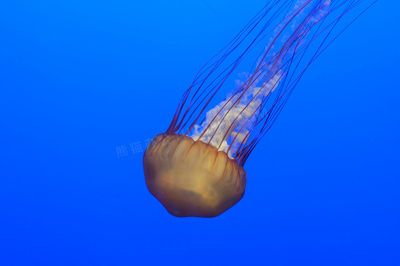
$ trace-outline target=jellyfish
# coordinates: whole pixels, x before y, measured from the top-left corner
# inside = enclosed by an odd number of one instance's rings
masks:
[[[183,94],[170,124],[166,131],[156,136],[151,142],[144,155],[144,170],[146,185],[154,197],[159,200],[169,213],[177,217],[217,217],[235,205],[243,198],[246,188],[247,176],[244,167],[250,155],[273,125],[294,90],[306,71],[319,56],[361,15],[374,4],[358,0],[270,0],[225,47],[200,68],[193,81]]]

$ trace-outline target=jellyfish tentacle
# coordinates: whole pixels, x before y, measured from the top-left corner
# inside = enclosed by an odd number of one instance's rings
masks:
[[[212,135],[208,142],[210,144],[217,133],[222,124],[233,108],[236,108],[238,104],[244,95],[260,77],[264,74],[262,68],[265,64],[262,60],[258,65],[256,70],[250,79],[246,84],[246,88],[243,89],[243,93],[236,100],[232,105],[231,103],[229,110],[225,113],[221,119],[219,119],[219,124]],[[276,57],[273,64],[271,68],[275,69],[277,65],[281,62],[281,57],[288,52],[293,43],[301,39],[299,36],[305,26],[310,21],[314,14],[318,9],[314,10],[314,8],[310,13],[302,22],[293,33],[289,39],[282,48]],[[264,88],[260,88],[254,97],[252,101],[248,102],[233,121],[228,129],[225,133],[224,137],[220,139],[218,147],[220,149],[222,144],[226,141],[227,137],[231,134],[236,123],[239,118],[249,107],[253,102],[253,100],[258,100],[258,95],[262,92]],[[278,34],[278,36],[284,31],[286,27],[295,17],[299,12],[295,12],[286,23],[282,28]],[[278,84],[276,81],[274,85],[270,90],[265,92],[266,96],[272,91],[273,91]],[[274,40],[263,57],[264,60],[269,53],[271,45],[277,40],[276,36]],[[204,130],[203,134],[209,129],[213,122],[211,122],[208,127]],[[304,8],[309,2],[307,2],[300,8]],[[261,104],[255,108],[256,112]],[[224,107],[219,110],[220,112],[225,109]],[[230,102],[230,98],[226,103],[226,105]],[[218,113],[215,117],[218,117]],[[234,138],[236,139],[238,135]]]
[[[351,1],[341,14],[337,16],[337,17],[333,22],[329,24],[329,27],[323,29],[318,35],[328,30],[321,42],[318,46],[311,59],[307,62],[302,70],[287,88],[285,94],[279,97],[269,111],[267,118],[265,118],[264,124],[255,138],[248,146],[243,149],[242,154],[240,158],[243,164],[246,161],[250,154],[255,148],[259,143],[275,122],[279,114],[282,110],[289,98],[294,89],[295,88],[306,71],[311,65],[341,34],[363,14],[374,5],[378,1],[374,1],[365,8],[354,18],[337,34],[330,40],[328,40],[334,30],[338,24],[346,14],[356,7],[359,1]]]
[[[245,50],[231,65],[233,65],[233,66],[230,71],[226,74],[221,82],[217,85],[211,88],[205,99],[204,98],[205,103],[202,108],[194,122],[191,125],[188,130],[189,131],[191,130],[196,123],[198,119],[204,112],[213,98],[214,98],[216,94],[224,84],[228,77],[229,77],[239,64],[241,60],[248,52],[257,41],[263,33],[272,22],[274,16],[282,12],[284,7],[286,6],[282,5],[278,9],[274,14],[265,24],[263,28],[253,41],[251,43]],[[261,18],[260,22],[265,18],[267,14],[266,14]],[[284,1],[286,5],[292,1]],[[211,92],[217,92],[215,93],[210,96]],[[228,68],[224,70],[228,72],[229,66]],[[192,112],[194,113],[199,107]],[[189,120],[188,118],[187,123]],[[279,2],[281,1],[276,1]],[[212,81],[211,84],[213,83]]]
[[[167,132],[186,135],[214,146],[219,150],[226,152],[239,161],[244,163],[250,154],[273,125],[307,69],[339,36],[377,1],[367,0],[371,5],[361,12],[337,34],[338,25],[347,14],[359,6],[364,0],[277,0],[269,1],[224,48],[201,67],[183,96]],[[253,71],[237,89],[214,108],[207,112],[208,107],[220,96],[227,83],[236,71],[241,68],[246,60],[246,56],[256,50],[264,42],[271,30],[275,32],[267,43]],[[280,76],[273,85],[273,81],[278,72]],[[265,86],[271,85],[270,92]]]
[[[290,23],[295,19],[297,15],[309,5],[312,1],[313,0],[307,0],[302,6],[287,18],[285,18],[284,26],[280,29],[278,33],[274,38],[270,45],[268,47],[260,62],[261,62],[257,67],[252,76],[248,82],[250,84],[246,87],[248,88],[256,81],[255,77],[260,76],[259,69],[260,71],[260,66],[267,56],[271,50],[273,46],[277,41],[279,37]],[[232,96],[218,112],[209,124],[210,125],[212,125],[220,113],[230,102],[230,100],[234,97]],[[234,106],[238,101],[242,99],[243,95],[245,94],[245,90],[243,90],[243,92],[238,98],[232,106]],[[208,131],[209,127],[207,127],[203,132],[200,137],[201,139],[207,131]],[[191,128],[197,123],[197,119],[195,119],[195,120],[192,124]],[[252,45],[255,41],[260,35],[259,33],[256,38],[251,43]],[[214,93],[218,92],[220,86]],[[204,107],[204,108],[208,105],[210,101]],[[245,54],[241,54],[242,57]],[[204,110],[200,111],[203,112]]]
[[[186,97],[183,98],[180,105],[184,106],[187,102],[189,96],[191,92],[195,85],[202,75],[205,70],[210,67],[214,64],[214,66],[202,80],[203,80],[196,90],[191,98],[194,99],[201,89],[205,82],[211,75],[224,61],[251,33],[262,20],[262,19],[266,17],[273,7],[274,3],[280,2],[279,0],[275,0],[275,2],[267,3],[264,7],[245,27],[228,45],[226,49],[228,50],[217,62],[213,63],[206,63],[200,70],[196,76],[194,80],[186,92]],[[177,130],[181,127],[187,113],[191,110],[190,104],[186,109],[185,113],[179,123],[178,121],[182,111],[183,107],[178,109],[175,115],[175,118],[171,124],[170,128]],[[210,61],[214,58],[218,56],[217,53]],[[244,37],[241,36],[244,34]]]

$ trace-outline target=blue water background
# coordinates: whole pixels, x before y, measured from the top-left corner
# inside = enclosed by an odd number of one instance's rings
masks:
[[[193,0],[115,1],[72,0],[68,1],[39,0],[35,1],[10,0],[1,2],[0,18],[0,265],[274,265],[400,265],[400,49],[399,1],[381,1],[345,33],[312,67],[302,81],[272,130],[247,162],[248,186],[244,201],[218,219],[178,219],[170,216],[146,190],[142,169],[142,150],[150,138],[166,128],[181,96],[199,66],[224,45],[263,5],[264,1]]]

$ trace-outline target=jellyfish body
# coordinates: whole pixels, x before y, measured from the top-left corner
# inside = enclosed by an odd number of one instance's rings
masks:
[[[333,0],[275,0],[268,3],[225,48],[200,69],[191,85],[185,92],[167,131],[155,138],[146,151],[144,158],[144,168],[147,185],[150,191],[165,207],[171,214],[181,217],[193,216],[198,217],[212,217],[220,215],[240,201],[244,194],[246,183],[246,174],[243,167],[249,156],[263,137],[269,130],[307,69],[355,19],[373,4],[362,6],[363,1]],[[232,92],[231,86],[235,74],[242,73],[251,63],[247,60],[257,53],[259,58],[254,67]],[[342,24],[344,17],[361,6],[361,11],[356,12],[353,19]]]
[[[154,139],[147,151],[144,161],[146,179],[147,185],[152,194],[160,201],[171,214],[180,217],[192,216],[203,217],[213,217],[217,216],[237,203],[242,197],[244,193],[246,181],[246,174],[242,167],[224,153],[219,151],[213,146],[200,141],[195,141],[191,138],[179,135],[160,135]]]

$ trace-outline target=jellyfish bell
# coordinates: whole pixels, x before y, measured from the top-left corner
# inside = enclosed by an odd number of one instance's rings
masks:
[[[146,152],[144,159],[144,166],[147,185],[150,191],[165,207],[172,214],[179,217],[195,216],[198,217],[214,217],[219,215],[236,204],[243,196],[245,190],[246,180],[245,170],[225,153],[217,150],[214,146],[205,143],[201,141],[195,141],[187,136],[177,135],[160,135],[155,138]]]
[[[144,154],[144,170],[146,183],[149,190],[171,214],[180,217],[215,217],[225,212],[241,200],[245,192],[247,178],[244,166],[251,153],[273,125],[293,91],[308,68],[356,18],[372,5],[366,1],[338,0],[274,0],[269,2],[263,8],[225,48],[202,67],[183,96],[167,130],[154,138]],[[231,87],[232,77],[250,65],[246,59],[255,53],[261,56],[246,79],[238,83],[238,87],[232,91]],[[350,22],[344,21],[344,17],[358,9]],[[368,3],[364,6],[360,5],[364,2]]]

